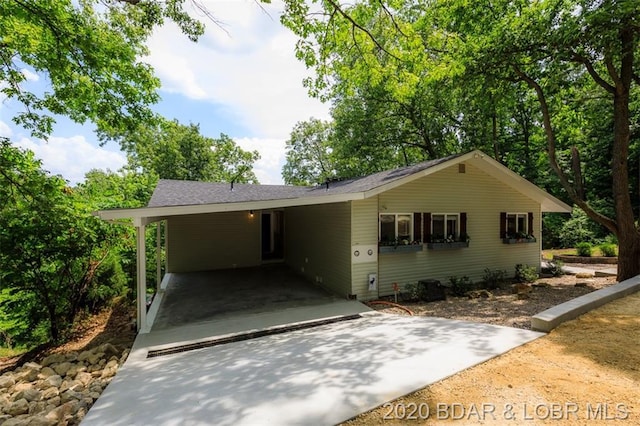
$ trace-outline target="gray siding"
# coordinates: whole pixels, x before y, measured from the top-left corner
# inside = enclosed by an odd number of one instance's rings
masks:
[[[380,212],[397,213],[422,212],[439,213],[467,212],[467,231],[471,239],[469,248],[437,251],[425,249],[416,253],[379,254],[379,273],[380,295],[393,294],[392,285],[395,281],[402,287],[407,283],[429,278],[447,281],[450,276],[468,276],[475,281],[481,280],[485,268],[506,270],[512,277],[516,263],[540,266],[540,205],[471,165],[466,164],[466,173],[458,173],[458,167],[453,167],[417,180],[379,195]],[[539,239],[537,243],[507,245],[502,243],[500,236],[500,212],[534,212],[534,234]]]
[[[167,220],[167,272],[184,272],[246,267],[256,266],[260,264],[260,248],[259,215],[249,216],[248,212],[232,212],[228,213],[220,213],[172,217]]]
[[[350,253],[351,231],[350,202],[311,206],[296,207],[285,209],[285,262],[294,270],[304,275],[309,281],[314,282],[342,296],[347,296],[351,291],[351,262]]]

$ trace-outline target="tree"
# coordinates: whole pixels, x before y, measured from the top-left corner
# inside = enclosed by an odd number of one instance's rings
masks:
[[[121,144],[129,156],[130,167],[134,169],[140,167],[144,172],[152,174],[164,179],[228,182],[257,183],[257,179],[252,170],[253,164],[259,157],[257,151],[248,152],[243,150],[229,137],[223,134],[217,139],[209,138],[201,135],[197,124],[183,125],[176,120],[171,121],[161,119],[153,126],[146,125],[139,126],[136,131],[121,137]]]
[[[148,53],[145,43],[155,27],[163,24],[166,19],[174,21],[189,38],[195,41],[204,31],[203,24],[191,18],[183,8],[184,0],[152,1],[117,0],[106,2],[91,0],[76,2],[69,0],[48,1],[26,0],[0,0],[0,82],[4,83],[1,90],[9,98],[15,99],[24,106],[24,111],[14,117],[15,122],[31,130],[34,135],[44,137],[50,133],[54,119],[50,113],[64,115],[79,123],[89,120],[95,123],[98,129],[108,134],[118,134],[154,117],[147,106],[157,101],[159,83],[150,66],[139,60]],[[51,90],[41,94],[27,91],[22,87],[26,79],[25,67],[45,75]]]
[[[104,267],[109,258],[109,250],[113,240],[112,228],[93,216],[89,207],[76,197],[61,177],[48,175],[34,158],[33,153],[13,147],[5,137],[0,142],[0,197],[3,201],[0,211],[0,286],[3,314],[22,324],[28,324],[32,332],[44,323],[48,337],[55,341],[60,339],[73,321],[76,315],[86,304],[91,292],[96,289],[96,276],[106,273]],[[104,280],[102,284],[113,284]]]
[[[340,88],[347,82],[353,86],[361,85],[363,81],[383,81],[398,93],[411,89],[410,81],[425,80],[435,83],[458,78],[511,82],[527,89],[536,99],[550,166],[569,198],[591,218],[615,234],[619,242],[618,278],[622,280],[640,273],[640,233],[631,197],[629,169],[632,105],[637,104],[639,76],[638,44],[640,7],[637,1],[587,1],[549,0],[537,2],[475,1],[472,7],[464,0],[435,0],[418,6],[413,2],[398,1],[389,6],[382,2],[359,2],[345,7],[332,0],[323,1],[324,13],[310,13],[309,5],[301,1],[291,0],[282,21],[302,38],[298,45],[298,55],[317,71],[317,79],[306,82],[317,93],[328,88]],[[611,192],[614,217],[595,208],[589,198],[583,171],[587,165],[581,161],[579,143],[583,135],[571,128],[562,128],[560,123],[580,122],[591,133],[596,134],[609,126],[611,136],[607,151],[611,153]],[[588,113],[583,107],[584,95],[607,99],[608,122]]]
[[[332,123],[313,118],[307,121],[297,123],[291,133],[289,138],[286,142],[286,162],[281,173],[285,183],[295,185],[312,185],[324,182],[328,179],[335,177],[336,171],[332,156],[333,134],[333,128]]]

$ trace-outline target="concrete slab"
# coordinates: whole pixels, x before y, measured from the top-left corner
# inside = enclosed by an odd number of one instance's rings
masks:
[[[605,288],[592,292],[558,305],[533,316],[531,320],[531,325],[533,330],[548,332],[552,330],[562,323],[574,319],[583,314],[589,311],[599,307],[609,302],[623,297],[636,292],[640,291],[640,276],[635,277]]]
[[[257,424],[298,425],[331,425],[342,421],[465,369],[539,337],[544,334],[519,329],[436,318],[399,316],[371,312],[362,314],[362,318],[313,328],[154,358],[146,358],[147,348],[141,345],[137,347],[83,421],[83,425],[253,425]]]
[[[164,330],[209,321],[235,317],[239,314],[244,315],[284,310],[293,307],[321,305],[344,299],[331,294],[319,286],[311,284],[282,264],[276,264],[252,268],[232,269],[226,270],[170,274],[166,287],[160,298],[159,308],[153,316],[152,331]]]

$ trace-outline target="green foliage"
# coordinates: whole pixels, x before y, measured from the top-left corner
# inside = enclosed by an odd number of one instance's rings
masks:
[[[405,283],[403,295],[403,300],[408,302],[410,301],[412,302],[420,300],[422,297],[422,291],[421,287],[418,282]]]
[[[565,273],[563,269],[564,264],[562,261],[558,260],[554,260],[547,262],[547,266],[546,271],[547,272],[551,274],[555,277],[558,277],[564,275]]]
[[[204,25],[189,16],[183,8],[184,0],[152,1],[108,1],[89,0],[77,2],[69,0],[43,1],[22,1],[0,0],[0,37],[2,44],[0,51],[0,73],[1,91],[6,97],[16,100],[24,106],[24,111],[14,117],[14,121],[28,129],[36,136],[46,136],[51,132],[54,119],[51,114],[65,115],[76,122],[82,123],[88,120],[96,124],[98,129],[109,135],[135,129],[141,122],[150,122],[153,116],[147,105],[158,100],[156,90],[160,84],[149,65],[139,60],[148,53],[146,42],[154,28],[169,20],[175,22],[190,39],[195,40],[204,32]],[[46,74],[48,90],[43,93],[29,92],[23,88],[26,78],[24,68]]]
[[[517,264],[515,267],[515,276],[514,278],[516,282],[521,283],[530,283],[534,282],[538,279],[538,275],[537,268],[534,266],[525,265],[521,264]]]
[[[461,297],[466,295],[466,293],[474,289],[474,285],[472,281],[466,276],[460,277],[454,276],[450,276],[449,280],[451,291],[453,295]]]
[[[506,281],[507,276],[507,272],[504,270],[498,270],[500,269],[493,270],[486,268],[483,275],[483,288],[490,290],[498,289],[503,287]]]
[[[606,233],[601,226],[592,220],[579,208],[574,208],[570,219],[563,223],[558,236],[563,247],[574,247],[581,242],[588,242],[593,244],[598,243],[601,239],[605,237]]]
[[[578,256],[587,257],[591,257],[592,255],[593,247],[591,243],[586,242],[583,242],[576,244],[575,248]]]
[[[331,123],[312,118],[308,121],[297,123],[291,133],[289,138],[286,142],[286,162],[282,170],[282,176],[285,184],[298,185],[313,185],[325,182],[326,180],[334,177],[336,173],[332,155],[333,137],[334,131]]]
[[[602,256],[607,257],[614,257],[617,255],[616,250],[616,245],[607,243],[602,243],[604,244],[599,245],[600,253],[601,251]]]
[[[15,321],[15,327],[28,325],[27,331],[14,328],[13,333],[26,340],[35,341],[43,337],[38,334],[45,330],[47,338],[58,340],[72,323],[77,313],[86,306],[87,295],[95,283],[96,273],[108,257],[114,235],[113,228],[91,214],[91,208],[70,189],[60,177],[50,176],[40,168],[40,162],[35,160],[32,153],[13,147],[7,139],[1,139],[0,144],[0,198],[6,201],[0,207],[0,245],[3,249],[0,253],[0,288],[4,293],[1,309],[6,320]]]
[[[479,148],[563,199],[572,201],[609,232],[626,234],[620,245],[620,256],[627,258],[620,273],[624,279],[640,273],[636,198],[639,176],[640,137],[632,128],[638,120],[640,100],[638,86],[640,33],[637,29],[638,8],[636,2],[568,1],[517,2],[480,0],[474,2],[451,0],[420,3],[402,0],[387,4],[362,0],[349,3],[323,2],[312,7],[303,0],[289,0],[281,21],[300,38],[296,46],[298,58],[315,71],[316,76],[305,81],[311,95],[333,101],[338,145],[334,147],[338,167],[343,159],[350,166],[362,162],[364,167],[389,166],[384,162],[410,164],[438,153]],[[602,229],[592,232],[580,221],[553,238],[566,243],[603,238]]]
[[[232,139],[222,133],[218,139],[201,136],[198,124],[182,125],[177,121],[159,120],[158,124],[151,126],[147,125],[139,126],[136,130],[120,138],[120,143],[129,155],[130,168],[135,170],[141,168],[144,173],[166,179],[220,182],[257,183],[257,179],[252,170],[253,163],[260,157],[256,151],[248,152],[238,147]]]

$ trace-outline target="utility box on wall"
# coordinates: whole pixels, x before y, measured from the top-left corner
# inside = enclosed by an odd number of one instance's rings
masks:
[[[368,290],[371,291],[375,291],[377,288],[377,275],[376,273],[372,273],[368,275]]]

